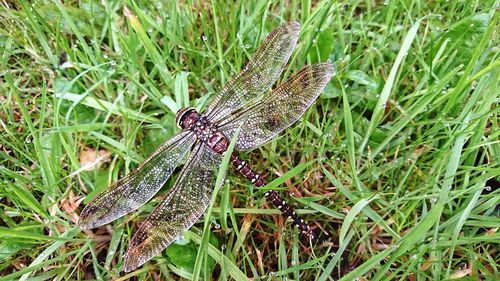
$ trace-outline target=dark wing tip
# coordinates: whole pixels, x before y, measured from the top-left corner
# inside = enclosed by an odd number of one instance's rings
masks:
[[[136,268],[137,268],[137,260],[131,257],[130,250],[129,248],[126,253],[124,257],[123,268],[122,266],[122,271],[127,272],[129,272]]]
[[[122,269],[123,272],[129,272],[137,268],[137,265],[133,262],[129,260],[131,259],[127,257],[129,256],[125,256],[124,259],[124,261]]]
[[[89,219],[89,215],[87,211],[87,207],[85,207],[82,212],[81,212],[78,220],[78,224],[80,228],[80,229],[85,230],[94,228],[94,223],[92,223]]]
[[[139,250],[138,249],[131,246],[129,246],[129,248],[126,253],[124,257],[124,261],[122,271],[127,272],[129,272],[133,270],[147,262],[149,259],[144,257],[144,255],[141,255]]]
[[[148,221],[145,221],[141,226],[136,232],[130,241],[126,252],[124,256],[123,268],[121,269],[125,272],[129,272],[133,270],[142,265],[152,258],[156,253],[150,252],[151,248],[147,246],[151,238],[148,234],[149,233],[143,229],[147,229],[149,225],[150,226]]]
[[[286,38],[291,38],[295,40],[297,40],[299,36],[300,30],[300,23],[296,21],[289,21],[282,24],[273,30],[269,33],[268,37],[271,38],[274,36],[283,36]]]
[[[282,25],[285,26],[292,32],[290,33],[298,33],[300,31],[300,27],[301,27],[299,22],[297,21],[289,21]]]
[[[79,228],[83,230],[96,228],[102,226],[111,222],[117,219],[117,218],[113,216],[108,212],[101,213],[103,207],[101,205],[101,209],[97,206],[91,202],[81,211],[78,221]]]
[[[80,216],[78,223],[78,227],[79,226],[81,230],[85,230],[92,229],[99,227],[107,223],[100,223],[99,221],[95,221],[84,219],[86,218],[82,219]]]
[[[81,230],[86,230],[94,228],[92,225],[87,222],[83,222],[80,220],[79,219],[78,226],[79,226]]]
[[[335,69],[334,65],[330,62],[323,62],[321,63],[315,64],[311,66],[314,70],[313,71],[318,74],[318,78],[324,79],[326,83],[335,75]]]
[[[92,229],[100,226],[105,224],[107,224],[102,222],[102,217],[96,217],[96,214],[97,210],[95,206],[91,201],[88,205],[86,205],[80,214],[78,222],[79,227],[83,230],[90,229]]]
[[[324,69],[325,73],[328,74],[331,78],[335,73],[335,69],[334,65],[330,62],[322,62],[324,63],[319,63]]]

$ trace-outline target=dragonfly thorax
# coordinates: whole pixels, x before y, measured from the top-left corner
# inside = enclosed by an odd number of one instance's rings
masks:
[[[225,152],[228,148],[229,142],[228,138],[218,129],[216,125],[212,123],[203,115],[199,113],[193,108],[183,108],[177,112],[176,117],[176,121],[178,126],[182,129],[191,131],[195,133],[197,139],[202,142],[209,146],[214,152],[221,154]]]

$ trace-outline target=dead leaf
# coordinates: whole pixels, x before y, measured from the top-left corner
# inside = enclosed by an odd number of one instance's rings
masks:
[[[498,228],[492,228],[488,230],[485,235],[488,236],[490,236],[496,234],[498,232]]]
[[[426,262],[423,263],[420,269],[421,271],[425,271],[431,267],[435,262],[435,257],[429,257]]]
[[[102,150],[96,151],[95,149],[91,148],[84,148],[80,153],[79,158],[80,164],[82,168],[82,170],[86,170],[88,171],[100,168],[101,164],[109,160],[111,154],[110,152],[106,150]]]
[[[471,274],[472,271],[471,268],[469,268],[465,269],[459,270],[450,275],[450,279],[459,279]]]
[[[79,218],[75,211],[76,210],[83,199],[83,198],[76,198],[72,190],[70,190],[68,197],[68,198],[63,199],[61,203],[61,208],[65,213],[71,217],[72,222],[77,223]]]

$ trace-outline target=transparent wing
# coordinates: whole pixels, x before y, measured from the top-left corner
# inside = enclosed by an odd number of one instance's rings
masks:
[[[232,116],[219,125],[220,130],[231,140],[237,128],[241,125],[241,130],[235,147],[239,150],[247,150],[258,146],[269,140],[299,119],[320,94],[335,72],[332,63],[322,63],[311,65],[304,68],[284,83],[257,102],[243,111]]]
[[[300,30],[300,24],[294,21],[285,23],[271,32],[242,71],[231,81],[227,84],[211,103],[205,113],[209,120],[215,123],[224,117],[244,106],[249,101],[256,97],[270,88],[281,74],[296,44]]]
[[[195,141],[194,135],[189,132],[182,132],[163,144],[136,169],[110,186],[107,190],[99,194],[86,206],[80,215],[79,224],[82,229],[88,229],[97,227],[108,223],[140,207],[152,198],[164,184],[180,162],[190,150]]]
[[[199,143],[195,148],[188,162],[184,167],[178,179],[163,201],[154,210],[139,228],[130,242],[127,252],[124,259],[124,271],[130,271],[143,264],[158,254],[196,222],[208,206],[210,202],[219,168],[222,159],[221,155],[216,153],[203,143]]]

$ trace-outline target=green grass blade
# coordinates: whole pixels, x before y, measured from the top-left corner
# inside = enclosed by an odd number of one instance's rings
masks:
[[[146,33],[143,26],[137,17],[125,6],[124,6],[123,10],[124,14],[128,19],[130,24],[139,37],[147,52],[155,64],[159,69],[159,73],[163,80],[165,84],[170,85],[172,80],[172,76],[165,63],[164,59],[162,58],[155,45]],[[140,7],[135,7],[135,11],[140,15],[142,14]]]
[[[383,116],[386,106],[387,102],[396,82],[396,76],[403,60],[406,56],[411,46],[417,35],[418,27],[419,29],[421,22],[421,18],[412,25],[404,39],[400,49],[394,62],[391,69],[386,82],[378,99],[371,118],[368,128],[361,144],[358,150],[360,155],[363,155],[364,150],[374,130],[381,120]]]

